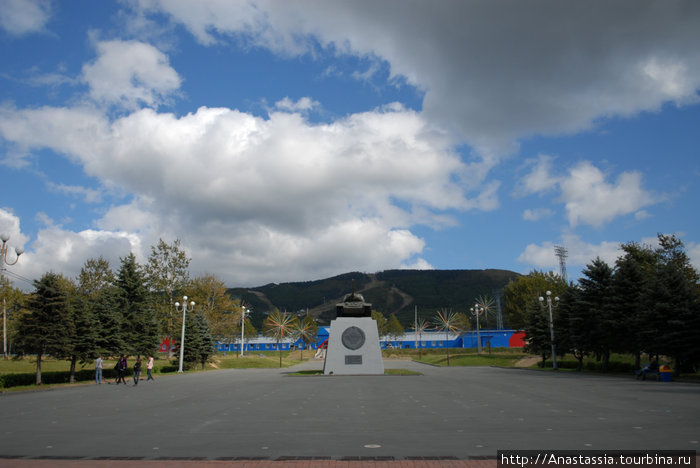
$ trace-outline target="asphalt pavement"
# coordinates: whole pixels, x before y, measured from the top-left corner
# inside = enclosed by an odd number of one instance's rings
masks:
[[[485,367],[460,367],[442,368],[406,361],[385,361],[385,368],[402,368],[421,372],[421,376],[290,376],[291,371],[322,367],[322,361],[312,361],[293,368],[226,370],[176,375],[134,385],[89,385],[43,391],[0,394],[0,461],[23,460],[252,460],[465,460],[494,459],[498,450],[700,450],[700,385],[672,382],[638,381],[632,378]]]

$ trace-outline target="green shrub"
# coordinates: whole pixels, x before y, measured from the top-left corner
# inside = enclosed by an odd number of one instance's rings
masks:
[[[19,386],[25,386],[34,385],[36,381],[36,372],[30,373],[22,373],[0,374],[0,388],[9,388]],[[50,371],[48,372],[42,372],[41,376],[42,384],[57,384],[70,382],[70,371]],[[95,377],[95,369],[83,369],[75,372],[75,382],[94,381]],[[116,371],[113,369],[103,369],[103,379],[109,379],[116,378]]]

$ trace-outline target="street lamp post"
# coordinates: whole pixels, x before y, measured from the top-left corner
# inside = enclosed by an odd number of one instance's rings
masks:
[[[177,311],[182,310],[182,329],[181,334],[180,349],[179,368],[178,373],[183,373],[184,346],[185,338],[185,328],[186,314],[188,309],[187,296],[183,296],[183,302],[181,306],[179,302],[175,302],[175,307]],[[190,309],[193,309],[195,305],[194,301],[189,302]]]
[[[485,309],[477,303],[469,310],[476,316],[477,334],[477,352],[479,356],[482,350],[481,346],[480,333],[479,316]]]
[[[548,307],[549,317],[550,335],[552,354],[553,370],[558,370],[557,364],[556,353],[556,347],[555,343],[553,323],[552,304],[551,291],[547,290],[546,293],[546,299]],[[540,303],[543,304],[545,299],[541,295],[539,298]],[[555,297],[554,299],[558,304],[559,300],[559,297]]]
[[[7,243],[11,237],[7,234],[3,232],[0,236],[2,243],[0,250],[0,280],[3,284],[0,286],[4,288],[4,277],[5,265],[10,266],[15,264],[18,262],[20,255],[25,251],[21,248],[16,246],[15,251],[16,257],[14,262],[8,262],[7,259],[8,248]],[[7,345],[6,322],[6,301],[5,294],[3,294],[2,304],[3,316],[3,351],[4,359],[8,360]]]
[[[248,315],[250,311],[248,310],[243,306],[241,306],[241,338],[240,353],[240,357],[243,357],[244,353],[244,331],[245,319],[247,315]]]

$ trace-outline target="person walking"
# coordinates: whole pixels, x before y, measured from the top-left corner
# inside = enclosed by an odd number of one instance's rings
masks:
[[[117,364],[117,375],[118,373],[116,384],[122,383],[126,384],[125,377],[128,366],[128,362],[125,355],[121,355],[121,356]]]
[[[96,384],[101,384],[102,382],[103,360],[101,356],[98,356],[95,362],[96,376],[95,375],[96,380]]]
[[[137,357],[137,359],[135,363],[133,368],[134,372],[133,378],[134,382],[134,386],[138,384],[139,378],[141,371],[141,361],[140,357]]]
[[[154,364],[154,360],[153,356],[149,356],[148,358],[147,367],[147,381],[151,380],[155,380],[154,379],[152,375],[152,372]]]

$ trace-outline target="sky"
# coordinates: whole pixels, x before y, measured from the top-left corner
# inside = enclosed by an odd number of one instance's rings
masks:
[[[100,1],[0,0],[0,231],[10,234],[8,261],[14,261],[14,246],[26,249],[17,264],[7,268],[16,287],[26,288],[48,270],[75,278],[88,258],[105,257],[115,269],[130,251],[144,264],[157,240],[179,241],[191,260],[190,275],[214,274],[231,287],[320,279],[351,271],[374,272],[389,269],[506,269],[525,274],[535,269],[559,271],[554,245],[565,246],[570,281],[598,256],[613,265],[624,242],[654,245],[658,233],[678,235],[696,266],[700,268],[700,156],[700,1],[440,0],[300,0],[296,1],[146,0]]]

